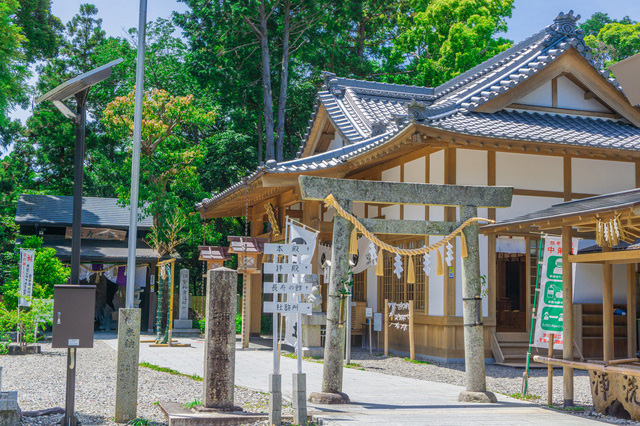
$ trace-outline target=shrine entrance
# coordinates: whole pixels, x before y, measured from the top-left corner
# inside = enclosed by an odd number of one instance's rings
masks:
[[[342,392],[342,384],[345,338],[343,323],[344,297],[350,272],[349,255],[358,253],[357,233],[361,233],[370,240],[369,257],[376,259],[376,275],[383,276],[385,252],[394,253],[394,272],[400,279],[405,271],[403,256],[407,258],[406,284],[415,284],[415,258],[424,258],[424,268],[428,270],[431,260],[429,252],[436,252],[435,266],[438,276],[452,275],[451,262],[455,257],[453,244],[458,236],[462,261],[461,281],[462,317],[466,379],[466,390],[459,395],[459,401],[474,402],[496,402],[496,396],[486,390],[485,369],[485,343],[482,310],[482,293],[478,229],[478,221],[494,222],[478,217],[478,208],[510,207],[514,188],[386,182],[299,176],[300,195],[303,200],[323,201],[335,210],[329,285],[327,291],[327,320],[323,370],[322,391],[311,393],[309,401],[322,404],[338,404],[349,403],[349,397]],[[356,218],[352,213],[354,202],[394,205],[436,205],[456,208],[460,222],[444,221],[403,220]],[[433,235],[442,237],[435,243],[411,249],[393,246],[381,240],[375,234],[394,235]],[[408,303],[409,314],[396,316],[409,318],[409,332],[414,333],[411,323],[413,303]]]

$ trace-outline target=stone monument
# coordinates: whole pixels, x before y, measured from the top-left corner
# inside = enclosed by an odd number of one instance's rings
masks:
[[[178,309],[178,319],[174,320],[172,336],[177,337],[186,337],[200,334],[199,330],[193,328],[191,319],[189,319],[189,306],[190,302],[189,289],[189,269],[181,269],[180,272]]]
[[[319,281],[317,275],[307,274],[304,281],[313,283],[312,293],[306,297],[306,301],[312,303],[312,315],[302,315],[302,351],[303,357],[324,357],[324,349],[321,343],[321,327],[326,324],[326,314],[322,312],[322,303],[323,299],[321,294]]]
[[[138,374],[140,333],[141,311],[139,308],[119,309],[118,334],[117,369],[116,388],[115,421],[119,423],[126,423],[137,418],[137,406]]]
[[[242,411],[240,407],[234,406],[235,351],[236,305],[237,271],[223,267],[208,271],[208,277],[206,303],[205,349],[203,407],[197,409],[203,410],[228,411]]]

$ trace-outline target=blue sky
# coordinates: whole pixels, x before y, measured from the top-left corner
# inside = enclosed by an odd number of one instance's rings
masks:
[[[640,20],[640,0],[516,0],[512,18],[508,20],[509,29],[505,36],[517,42],[539,31],[551,23],[560,10],[566,12],[571,9],[580,14],[583,21],[597,11],[604,11],[617,20],[628,14],[634,20]],[[94,3],[99,10],[99,16],[103,21],[103,28],[109,36],[124,36],[128,28],[137,27],[139,14],[139,0],[53,0],[52,9],[53,14],[59,17],[64,24],[68,21],[78,12],[81,3],[88,2]],[[183,12],[187,9],[185,5],[175,0],[148,0],[148,21],[154,20],[159,17],[169,18],[173,11]],[[29,115],[29,111],[17,110],[11,116],[25,120]]]

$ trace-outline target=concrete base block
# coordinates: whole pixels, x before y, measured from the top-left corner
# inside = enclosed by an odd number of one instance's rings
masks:
[[[293,387],[292,391],[293,403],[293,416],[295,424],[303,425],[306,421],[307,417],[306,390],[306,375],[303,373],[298,374],[294,372],[292,381]]]
[[[282,421],[282,404],[281,381],[281,375],[277,374],[270,374],[269,379],[269,424],[274,425],[280,425]]]
[[[8,348],[8,355],[16,355],[37,354],[41,354],[41,346],[37,345],[29,345],[25,346],[19,345],[10,345]]]
[[[172,330],[172,337],[176,338],[181,337],[198,337],[202,335],[201,331],[198,329],[190,328],[182,329],[178,329],[176,328]]]
[[[303,357],[322,358],[324,357],[324,348],[320,346],[316,347],[303,347],[302,350]]]
[[[459,394],[458,401],[461,402],[484,403],[496,403],[497,399],[495,395],[490,391],[480,392],[476,392],[464,391]]]
[[[200,425],[204,426],[217,425],[252,424],[256,422],[267,420],[266,414],[242,412],[226,412],[214,411],[200,412],[196,410],[190,410],[175,402],[165,402],[161,401],[159,405],[161,409],[165,414],[169,426],[195,426]],[[292,419],[289,415],[287,420]]]
[[[175,319],[173,329],[192,329],[193,325],[193,324],[192,320],[184,319]]]
[[[17,391],[7,391],[3,392],[0,392],[0,426],[19,426],[21,423],[21,417],[17,401]]]
[[[310,394],[308,401],[315,404],[324,404],[328,405],[341,404],[349,404],[350,400],[347,394],[340,392],[335,393],[329,392],[315,392]]]

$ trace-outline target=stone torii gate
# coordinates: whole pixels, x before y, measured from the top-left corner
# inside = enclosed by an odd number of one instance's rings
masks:
[[[299,176],[299,185],[302,199],[323,201],[331,194],[345,211],[352,213],[352,202],[362,202],[393,205],[397,204],[430,205],[456,207],[460,209],[460,222],[407,220],[357,219],[367,230],[375,234],[433,235],[445,236],[451,234],[464,221],[477,216],[478,208],[510,207],[514,188],[506,187],[468,186],[336,179],[307,176]],[[310,402],[325,404],[349,403],[349,397],[342,392],[344,346],[345,342],[344,328],[339,327],[339,304],[338,285],[347,277],[350,239],[354,225],[340,215],[335,215],[333,229],[332,260],[329,285],[327,293],[327,324],[323,370],[322,391],[312,393],[309,398]],[[467,243],[468,257],[462,259],[464,343],[465,351],[466,390],[460,394],[459,400],[470,402],[496,402],[495,394],[486,391],[484,345],[481,305],[481,292],[478,226],[476,222],[463,229]]]

